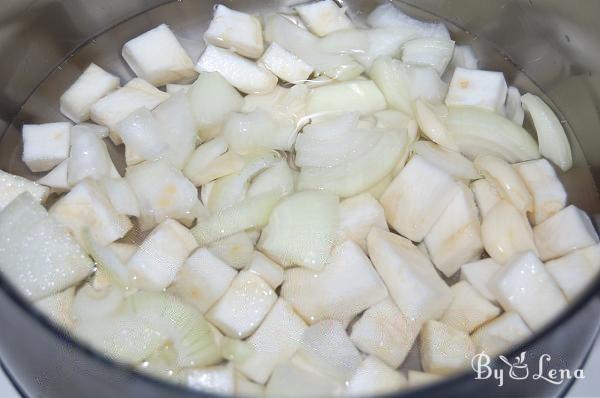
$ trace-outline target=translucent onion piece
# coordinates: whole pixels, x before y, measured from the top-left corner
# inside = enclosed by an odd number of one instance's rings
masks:
[[[533,199],[525,183],[516,170],[509,164],[505,161],[497,157],[484,155],[475,159],[474,164],[481,174],[485,176],[489,181],[493,183],[496,188],[503,197],[508,200],[520,211],[524,213],[529,212],[533,210]]]
[[[540,153],[558,166],[561,170],[566,171],[572,167],[572,158],[571,149],[564,129],[561,123],[550,107],[538,97],[532,94],[528,93],[522,96],[522,104],[524,108],[530,115],[534,123],[538,138]]]
[[[427,138],[449,150],[458,151],[458,147],[452,135],[448,130],[436,112],[429,103],[421,99],[417,99],[415,107],[415,115],[421,131]]]
[[[219,348],[216,343],[209,324],[198,310],[191,306],[184,303],[174,296],[165,293],[137,292],[128,298],[128,303],[134,314],[143,322],[147,323],[151,328],[160,331],[172,341],[178,357],[178,365],[183,367],[194,366],[205,366],[217,363],[221,357]]]
[[[258,245],[264,252],[283,266],[299,265],[317,270],[323,269],[335,240],[339,222],[339,202],[336,196],[326,192],[318,191],[304,191],[295,194],[282,201],[273,211],[268,224],[263,231]]]
[[[450,151],[447,150],[434,143],[426,141],[417,141],[412,146],[413,151],[435,166],[441,169],[456,179],[473,180],[478,179],[480,176],[472,162],[459,153]]]
[[[119,258],[116,253],[109,248],[101,246],[92,236],[88,229],[84,229],[83,236],[86,248],[90,255],[94,260],[98,269],[103,273],[108,276],[110,282],[119,287],[126,288],[130,282],[130,276],[129,271],[125,265]]]
[[[281,197],[281,192],[269,192],[243,200],[235,205],[221,211],[198,223],[198,225],[191,230],[200,245],[205,245],[216,241],[225,237],[250,228],[260,228],[267,224],[271,211]]]
[[[403,154],[403,150],[407,145],[407,131],[386,131],[376,145],[368,152],[350,162],[329,168],[311,167],[302,168],[298,182],[298,189],[313,189],[326,190],[342,197],[347,197],[355,195],[364,191],[375,185],[393,170],[396,164]]]
[[[502,158],[510,163],[540,158],[540,154],[535,141],[526,130],[509,120],[494,112],[469,106],[449,107],[448,116],[445,121],[448,128],[455,138],[461,152],[467,156],[473,158],[480,155],[492,155]]]
[[[141,361],[148,357],[167,341],[168,336],[153,328],[129,311],[112,316],[90,319],[76,324],[73,330],[74,335],[80,338],[113,360],[133,364]]]

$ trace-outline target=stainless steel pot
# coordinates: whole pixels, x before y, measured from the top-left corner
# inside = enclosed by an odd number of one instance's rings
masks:
[[[485,68],[504,70],[512,83],[528,91],[546,95],[559,111],[570,135],[576,161],[574,168],[562,177],[570,194],[570,200],[598,219],[600,206],[596,185],[600,178],[600,27],[597,21],[600,11],[600,2],[587,0],[445,0],[406,0],[397,4],[410,14],[427,19],[442,18],[451,24],[456,36],[473,44]],[[132,75],[119,56],[124,41],[163,22],[170,24],[194,58],[203,50],[202,34],[210,19],[214,1],[188,0],[170,2],[166,0],[3,0],[0,7],[0,131],[4,131],[0,144],[0,168],[33,178],[19,160],[21,149],[19,129],[24,122],[61,121],[57,98],[92,60],[127,80]],[[0,275],[0,359],[24,395],[39,397],[196,397],[204,395],[172,386],[141,375],[126,367],[110,362],[57,329],[23,300]],[[534,369],[541,354],[548,353],[554,358],[547,367],[574,369],[581,366],[600,328],[600,282],[596,284],[562,316],[514,352],[527,350]],[[563,394],[568,387],[568,382],[556,385],[540,380],[508,381],[500,388],[495,380],[475,380],[471,372],[419,391],[408,392],[406,396],[547,396]],[[231,0],[222,2],[243,11],[260,11],[297,3],[297,0]],[[346,0],[359,19],[378,3],[373,0]]]

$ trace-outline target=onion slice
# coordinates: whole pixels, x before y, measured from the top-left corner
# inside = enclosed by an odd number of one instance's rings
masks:
[[[461,152],[470,158],[474,158],[480,155],[492,155],[502,158],[510,163],[536,159],[540,157],[537,143],[529,133],[521,127],[497,113],[471,106],[451,106],[445,120],[447,128],[454,136]]]
[[[137,317],[151,328],[159,331],[172,340],[174,347],[177,352],[177,364],[182,367],[197,366],[208,366],[219,362],[221,358],[220,352],[209,324],[204,318],[200,312],[190,305],[186,304],[176,297],[165,293],[145,292],[139,291],[128,298],[129,307]]]
[[[538,96],[528,93],[521,97],[523,107],[530,115],[532,119],[537,133],[540,153],[558,166],[563,171],[569,170],[573,165],[571,150],[565,131],[560,121],[550,107],[542,100]]]

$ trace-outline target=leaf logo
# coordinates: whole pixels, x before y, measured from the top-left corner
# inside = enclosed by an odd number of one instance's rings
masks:
[[[515,357],[514,363],[511,363],[505,356],[501,355],[499,357],[509,368],[509,375],[512,379],[517,380],[522,380],[528,378],[529,374],[528,366],[525,362],[526,357],[526,353],[524,350],[519,356]]]

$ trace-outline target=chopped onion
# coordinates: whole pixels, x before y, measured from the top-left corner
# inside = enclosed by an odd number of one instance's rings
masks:
[[[401,27],[392,27],[390,28],[384,28],[365,30],[343,30],[334,32],[321,39],[319,43],[319,48],[325,52],[330,53],[347,54],[351,55],[366,68],[370,67],[374,60],[381,56],[399,56],[402,44],[415,37],[413,30]]]
[[[377,183],[393,170],[398,161],[402,157],[407,146],[407,131],[385,131],[377,144],[373,146],[371,150],[359,157],[349,162],[333,167],[303,167],[300,173],[298,183],[298,189],[316,189],[329,191],[343,197],[353,196],[366,190]]]
[[[93,347],[116,361],[128,363],[137,363],[148,357],[160,347],[166,343],[168,336],[160,331],[152,328],[147,323],[142,321],[133,313],[127,311],[108,317],[95,318],[76,323],[73,331],[74,335],[80,338]]]
[[[476,158],[474,164],[478,171],[488,179],[502,196],[513,204],[518,210],[524,214],[533,210],[533,199],[525,183],[513,166],[503,160],[493,156],[484,156]]]
[[[82,233],[85,246],[90,255],[94,260],[98,269],[104,274],[108,276],[109,280],[115,285],[126,289],[130,284],[130,275],[128,269],[115,252],[108,247],[104,247],[95,240],[87,227]]]
[[[281,192],[268,192],[243,200],[235,205],[221,211],[200,222],[191,230],[200,245],[205,245],[216,241],[225,237],[250,228],[260,228],[267,224],[271,211],[281,197]]]
[[[169,338],[172,342],[177,353],[178,365],[182,367],[195,366],[208,366],[219,362],[221,358],[219,348],[216,343],[209,324],[198,310],[172,295],[164,293],[143,292],[139,291],[128,298],[128,303],[133,312],[140,320]]]
[[[261,110],[258,110],[247,114],[235,113],[230,116],[223,127],[223,134],[232,150],[237,151],[259,148],[263,148],[288,151],[293,147],[297,132],[295,119],[291,117],[285,117]]]
[[[336,83],[312,89],[308,97],[307,108],[308,115],[316,115],[339,112],[359,112],[362,114],[367,114],[383,110],[387,107],[385,98],[381,91],[373,81],[356,79],[356,80]]]
[[[224,359],[231,361],[235,363],[241,363],[245,361],[252,356],[254,352],[254,348],[248,343],[244,341],[227,337],[224,337],[221,346],[221,354]]]
[[[286,161],[283,160],[272,167],[267,169],[254,178],[249,187],[247,192],[247,196],[250,197],[271,191],[280,191],[284,195],[290,194],[294,191],[295,185],[296,173],[292,171]]]
[[[436,113],[437,109],[433,109],[432,105],[421,99],[416,100],[415,115],[420,128],[424,135],[431,140],[447,149],[454,151],[458,151],[458,147],[452,135],[448,130],[440,118]]]
[[[247,160],[245,166],[238,172],[219,179],[215,181],[212,187],[208,201],[208,209],[214,213],[227,208],[239,202],[245,198],[248,186],[251,179],[262,171],[272,166],[281,160],[281,156],[278,152],[260,150],[244,156]]]
[[[404,27],[413,29],[415,33],[418,37],[429,37],[446,39],[450,38],[448,30],[444,24],[439,22],[425,22],[412,18],[404,13],[397,7],[390,3],[386,3],[375,8],[367,18],[367,23],[373,27]]]
[[[335,241],[339,223],[339,199],[334,195],[321,191],[305,191],[296,193],[285,199],[273,210],[268,224],[262,233],[258,245],[264,252],[280,264],[284,266],[299,265],[312,269],[319,270],[323,268]]]
[[[73,318],[78,321],[106,317],[115,313],[123,302],[124,298],[123,291],[115,287],[110,285],[106,288],[98,290],[90,284],[86,284],[78,290],[74,298],[71,309]]]
[[[351,79],[361,74],[364,70],[361,65],[350,56],[345,54],[331,54],[319,49],[319,38],[306,30],[301,28],[288,19],[281,15],[274,15],[268,19],[266,23],[264,36],[266,41],[270,43],[275,42],[298,57],[311,66],[319,73],[323,73],[332,78],[342,80]]]
[[[435,166],[443,170],[456,179],[473,180],[480,178],[479,174],[471,161],[459,153],[457,152],[449,151],[431,142],[423,141],[418,141],[412,145],[412,149],[419,155]]]
[[[409,84],[405,65],[401,61],[388,57],[383,57],[377,58],[369,72],[369,76],[377,85],[383,93],[390,108],[412,115],[412,109]]]
[[[348,113],[338,117],[309,125],[304,128],[303,133],[298,136],[295,147],[296,151],[295,164],[299,167],[333,167],[353,160],[367,152],[376,145],[382,136],[383,132],[356,128],[358,121],[358,113]]]
[[[537,133],[540,153],[558,166],[561,170],[566,171],[572,167],[572,158],[571,149],[564,129],[561,123],[550,107],[542,100],[532,94],[528,93],[522,96],[522,103],[524,108],[530,115],[532,119]]]
[[[403,62],[410,65],[416,65],[429,66],[436,70],[441,76],[452,58],[454,47],[454,41],[446,39],[432,38],[420,38],[411,40],[404,44],[402,59]]]
[[[494,112],[470,106],[461,106],[459,107],[449,107],[448,117],[445,119],[446,125],[455,138],[461,152],[469,157],[474,158],[480,155],[492,155],[502,158],[511,163],[540,158],[536,142],[526,130],[509,120]]]

